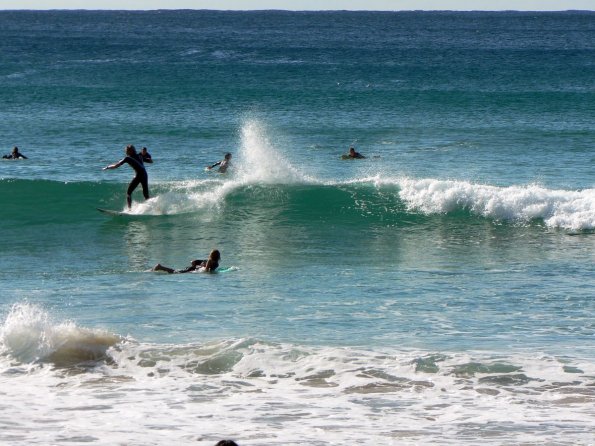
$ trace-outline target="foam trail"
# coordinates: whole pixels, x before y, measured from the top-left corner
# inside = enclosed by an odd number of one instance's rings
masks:
[[[134,204],[128,213],[132,215],[175,215],[195,212],[202,209],[210,210],[219,206],[225,194],[227,188],[224,182],[215,180],[197,180],[177,183],[165,184],[160,185],[160,189],[165,189],[156,196],[146,201]]]

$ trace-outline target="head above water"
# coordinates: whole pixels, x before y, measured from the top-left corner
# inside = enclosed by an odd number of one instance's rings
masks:
[[[15,154],[19,152],[19,150],[17,146],[14,146],[12,150],[12,153]]]
[[[142,147],[141,152],[142,154],[143,152],[143,154],[147,152],[147,148],[146,147]]]
[[[232,154],[228,152],[228,153],[225,154],[224,158],[227,160],[231,159],[232,155]]]
[[[209,255],[209,259],[215,261],[219,261],[221,257],[219,250],[215,249],[211,251],[211,252]]]
[[[135,145],[130,144],[126,146],[125,151],[126,155],[131,156],[136,154],[136,150],[134,146]]]
[[[354,147],[350,147],[349,149],[349,153],[352,154],[356,153],[355,152],[355,148]]]
[[[238,446],[237,443],[232,440],[221,440],[214,446]]]

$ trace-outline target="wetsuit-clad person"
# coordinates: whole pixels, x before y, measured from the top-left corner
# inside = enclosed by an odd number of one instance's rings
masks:
[[[209,166],[207,166],[207,170],[210,170],[217,166],[219,166],[218,172],[221,173],[225,173],[227,170],[231,165],[231,160],[232,156],[231,153],[226,153],[224,157],[224,159]]]
[[[185,273],[198,271],[213,272],[218,268],[221,257],[220,252],[216,249],[211,251],[207,260],[192,260],[191,265],[186,268],[180,270],[176,270],[172,268],[164,266],[159,263],[152,268],[152,271],[164,271],[170,274],[177,273]]]
[[[19,152],[19,151],[18,147],[15,146],[10,154],[6,155],[5,155],[1,158],[8,159],[28,159],[26,156]]]
[[[141,157],[140,156],[133,145],[127,145],[125,151],[126,157],[116,163],[104,167],[103,170],[118,168],[125,163],[129,164],[134,169],[136,174],[130,183],[127,190],[127,202],[128,208],[131,208],[132,198],[131,200],[131,195],[138,185],[142,184],[143,194],[145,199],[149,199],[148,176]]]
[[[362,159],[367,158],[360,153],[356,151],[354,147],[350,147],[349,150],[348,154],[344,155],[342,155],[342,159]]]
[[[152,157],[151,156],[146,147],[142,147],[140,154],[140,156],[142,159],[143,163],[153,163]]]

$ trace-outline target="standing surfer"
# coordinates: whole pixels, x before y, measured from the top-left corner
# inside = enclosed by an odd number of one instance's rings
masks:
[[[125,163],[129,164],[135,171],[135,176],[130,183],[127,190],[127,204],[129,209],[131,208],[132,200],[131,195],[138,185],[142,184],[143,194],[145,199],[149,199],[148,179],[148,175],[143,163],[142,159],[133,145],[127,145],[125,149],[126,157],[116,163],[104,167],[103,170],[114,169],[119,167]]]

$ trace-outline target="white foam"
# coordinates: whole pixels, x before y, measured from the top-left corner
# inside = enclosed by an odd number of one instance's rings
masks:
[[[538,353],[429,352],[393,349],[371,350],[342,347],[314,347],[264,342],[253,339],[231,339],[183,345],[145,344],[76,325],[69,321],[55,321],[41,308],[25,303],[12,307],[0,330],[0,407],[11,409],[0,411],[0,440],[9,439],[15,445],[92,441],[99,445],[126,444],[214,444],[221,438],[235,438],[241,445],[292,444],[418,444],[422,443],[493,444],[548,441],[587,444],[595,417],[595,395],[592,389],[595,366],[590,358],[559,358]],[[90,368],[76,369],[77,363],[89,359],[77,352],[66,364],[56,352],[75,345],[86,349],[98,344],[108,353]]]
[[[284,184],[307,183],[312,182],[312,178],[308,176],[295,167],[281,155],[281,151],[275,145],[271,138],[272,131],[260,121],[255,119],[247,119],[242,126],[240,151],[237,157],[237,180],[244,184]]]
[[[176,183],[166,183],[159,185],[161,190],[157,196],[143,202],[134,203],[132,207],[128,213],[132,215],[176,215],[195,212],[202,210],[211,210],[220,206],[223,202],[225,195],[234,188],[233,184],[217,180],[198,180],[194,181],[187,181]]]
[[[534,219],[542,219],[550,227],[578,230],[595,229],[595,189],[587,189],[579,191],[554,190],[535,185],[500,187],[472,183],[464,181],[451,181],[431,179],[413,179],[406,178],[398,180],[400,196],[408,205],[411,210],[416,210],[429,214],[446,213],[465,208],[475,214],[498,220],[527,222]]]
[[[225,175],[210,175],[209,179],[168,183],[163,183],[158,186],[159,191],[156,196],[144,202],[134,203],[132,207],[127,213],[134,215],[173,215],[215,209],[223,205],[226,196],[240,188],[256,185],[275,185],[308,184],[318,183],[315,179],[307,175],[295,167],[286,159],[282,156],[280,151],[271,140],[272,131],[265,126],[261,121],[254,119],[247,119],[241,127],[241,141],[238,153],[233,154],[232,166]]]
[[[54,322],[44,310],[35,305],[23,303],[13,305],[0,329],[0,351],[11,358],[22,363],[33,363],[39,361],[51,361],[55,363],[66,363],[79,362],[104,356],[108,348],[119,341],[120,337],[98,330],[90,330],[79,327],[71,321]]]
[[[147,345],[128,340],[109,351],[115,363],[70,376],[39,369],[23,374],[0,373],[3,402],[12,408],[0,415],[5,434],[21,439],[11,444],[55,443],[64,438],[93,438],[95,444],[214,444],[220,438],[234,438],[240,445],[293,444],[450,444],[505,443],[559,441],[588,444],[594,414],[594,396],[589,386],[595,373],[592,363],[575,358],[571,364],[582,370],[571,374],[564,372],[564,362],[556,358],[537,354],[498,356],[479,353],[455,353],[439,355],[432,361],[427,351],[376,351],[329,347],[314,348],[285,344],[270,344],[248,339],[229,340],[204,344],[182,345]],[[418,371],[417,365],[421,359],[438,365],[437,372]],[[526,383],[510,384],[520,376],[526,376]]]

